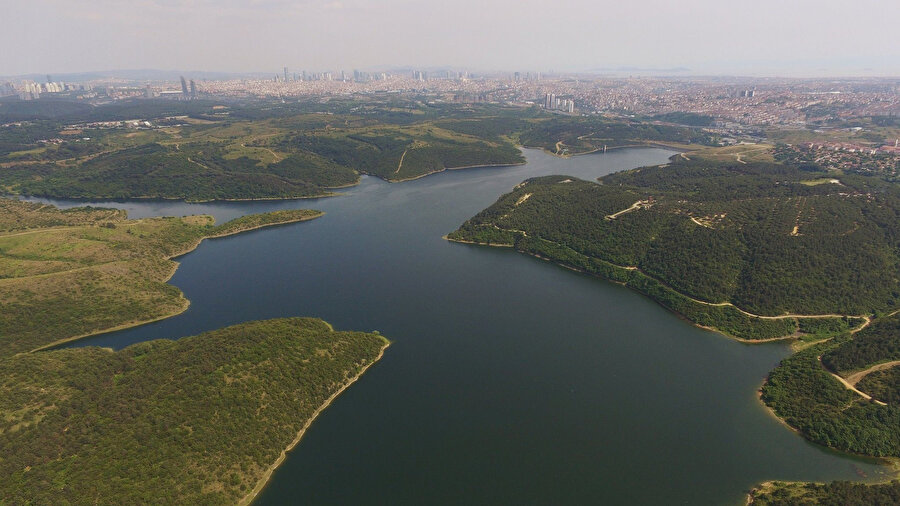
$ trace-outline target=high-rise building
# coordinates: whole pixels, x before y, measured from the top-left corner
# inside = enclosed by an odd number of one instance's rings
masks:
[[[188,96],[188,86],[186,80],[184,76],[180,76],[180,79],[182,91],[183,96],[186,97]]]
[[[189,83],[190,87],[190,96],[192,99],[196,97],[196,86],[195,82],[192,78]]]
[[[551,107],[551,94],[549,93],[548,92],[545,96],[544,108],[546,109],[550,109]]]
[[[288,67],[285,66],[283,69],[283,77],[284,75],[283,81],[286,82],[288,81]]]

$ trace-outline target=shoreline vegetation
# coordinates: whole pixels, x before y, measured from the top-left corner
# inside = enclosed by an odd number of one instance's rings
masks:
[[[272,475],[284,461],[289,453],[298,445],[306,432],[320,414],[342,393],[354,383],[372,366],[382,358],[386,349],[391,345],[387,340],[385,344],[381,349],[378,354],[374,359],[359,370],[357,374],[350,378],[321,405],[315,411],[307,420],[290,444],[282,450],[278,457],[269,467],[257,483],[253,490],[237,502],[238,506],[245,506],[251,504],[252,502],[270,481]]]
[[[829,483],[815,482],[798,482],[770,480],[761,483],[749,491],[746,498],[746,505],[771,506],[788,504],[795,505],[837,504],[851,506],[891,505],[900,503],[900,481],[895,479],[886,482],[876,483],[837,481]]]
[[[390,342],[378,333],[337,331],[321,320],[310,318],[285,318],[244,323],[173,341],[164,339],[138,343],[117,351],[93,347],[57,350],[0,358],[0,414],[0,444],[9,452],[0,463],[0,495],[13,504],[77,502],[88,496],[105,503],[229,504],[250,502],[319,414],[382,357]]]
[[[165,258],[173,261],[177,258],[192,252],[205,240],[223,238],[260,229],[307,221],[323,216],[325,212],[313,211],[318,214],[303,214],[294,219],[288,219],[257,224],[243,228],[239,228],[199,238],[192,244],[185,249]],[[180,293],[183,304],[177,311],[151,319],[140,321],[126,322],[111,328],[104,329],[81,335],[58,340],[31,350],[32,353],[52,349],[67,343],[107,333],[138,327],[173,317],[186,311],[190,305],[190,300]],[[168,283],[177,271],[180,265],[178,262],[174,262],[170,272],[162,281]],[[0,234],[0,240],[4,237]]]
[[[898,288],[893,269],[899,259],[890,238],[900,231],[893,213],[900,213],[900,190],[872,178],[845,176],[839,189],[802,184],[805,180],[829,176],[813,168],[799,168],[771,162],[771,147],[757,145],[689,151],[672,156],[668,165],[640,168],[605,176],[597,184],[562,175],[528,179],[445,237],[449,241],[511,248],[519,252],[631,288],[697,326],[749,344],[795,340],[794,354],[784,359],[760,387],[759,397],[771,415],[810,441],[852,454],[877,458],[896,466],[900,453],[900,334]],[[895,481],[869,490],[866,484],[807,485],[805,490],[844,498],[891,494],[900,497],[900,484]],[[757,497],[759,504],[773,504]]]
[[[521,162],[511,163],[492,163],[472,165],[456,167],[447,167],[422,174],[400,179],[383,179],[390,183],[400,183],[420,179],[432,175],[441,173],[446,171],[461,170],[475,168],[505,167],[526,165],[526,160]]]
[[[593,276],[631,289],[657,303],[682,319],[699,328],[712,331],[734,340],[750,344],[758,344],[779,341],[797,339],[803,335],[796,332],[786,335],[768,338],[752,339],[740,337],[720,328],[713,326],[701,324],[668,305],[666,300],[655,297],[652,292],[644,291],[638,286],[622,280],[623,276],[627,276],[631,273],[637,273],[646,278],[651,282],[658,285],[691,303],[715,307],[729,307],[750,318],[763,320],[818,319],[853,318],[860,321],[859,326],[847,329],[851,332],[856,332],[865,326],[869,320],[866,315],[840,315],[836,314],[818,315],[801,315],[793,314],[773,316],[757,315],[744,310],[731,303],[713,303],[697,300],[666,285],[661,281],[650,276],[636,267],[615,265],[608,262],[602,262],[610,268],[621,271],[620,276],[608,276],[602,273],[576,266],[571,263],[530,251],[519,251],[529,256],[548,262],[572,271]],[[445,234],[442,238],[450,242],[481,246],[508,248],[516,248],[516,244],[496,243],[487,243],[451,237]],[[581,255],[585,263],[602,261]]]

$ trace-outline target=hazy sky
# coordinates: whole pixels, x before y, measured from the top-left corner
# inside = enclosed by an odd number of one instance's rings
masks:
[[[784,75],[900,75],[900,0],[881,0],[461,0],[5,0],[0,15],[0,75],[145,68],[191,70],[277,72],[280,68],[319,70],[402,66],[450,66],[472,69],[563,71],[627,66],[648,67],[688,67],[692,73],[714,73]]]

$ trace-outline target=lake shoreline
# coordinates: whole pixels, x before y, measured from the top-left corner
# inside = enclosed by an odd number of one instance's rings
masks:
[[[515,245],[491,244],[450,238],[446,235],[441,237],[450,242],[480,246],[504,248],[510,248],[516,251],[572,271],[580,273],[625,287],[656,303],[675,316],[697,328],[713,332],[738,342],[754,345],[785,341],[795,340],[800,337],[794,334],[772,338],[758,339],[749,339],[738,337],[720,329],[695,322],[686,316],[664,305],[653,297],[623,282],[617,281],[598,274],[592,273],[580,268],[574,267],[549,257],[534,253],[515,250]],[[625,270],[634,270],[634,268],[629,268],[612,264],[608,264],[615,268]],[[686,295],[676,291],[679,296],[690,298]],[[661,281],[652,278],[656,283]]]
[[[382,358],[385,351],[391,344],[386,338],[385,343],[376,357],[369,363],[364,366],[360,371],[346,382],[317,408],[303,426],[288,446],[282,450],[277,459],[270,465],[254,487],[248,494],[238,501],[238,506],[245,506],[250,504],[269,482],[273,474],[286,459],[288,452],[291,452],[299,443],[309,428],[319,415],[342,393],[360,378],[365,372]]]
[[[495,164],[483,164],[455,167],[447,167],[419,175],[406,178],[394,179],[381,178],[390,183],[400,183],[420,179],[432,175],[441,173],[447,171],[461,170],[475,168],[504,167],[520,166],[527,164],[527,161],[517,163]]]
[[[468,244],[472,245],[493,247],[504,248],[513,248],[516,246],[512,244],[490,244],[451,238],[447,235],[445,235],[441,238],[449,242],[453,242],[463,244]]]
[[[257,234],[200,248],[185,258],[171,282],[191,298],[190,310],[181,316],[139,328],[83,340],[68,346],[107,346],[114,350],[162,336],[190,335],[229,325],[233,319],[251,320],[299,314],[319,315],[341,328],[379,329],[404,347],[387,349],[387,359],[311,426],[251,500],[251,506],[289,503],[297,498],[332,504],[416,503],[438,490],[452,503],[482,497],[479,490],[460,489],[474,474],[492,476],[495,503],[554,502],[560,491],[539,475],[572,477],[574,486],[565,490],[572,503],[737,503],[758,480],[784,478],[814,480],[857,479],[847,455],[822,452],[755,409],[753,396],[771,366],[783,357],[787,344],[750,348],[674,320],[672,314],[612,285],[562,273],[544,264],[492,255],[503,250],[450,245],[438,239],[526,178],[558,174],[590,181],[610,171],[663,163],[671,150],[623,149],[596,157],[558,158],[536,149],[524,149],[529,165],[505,170],[486,169],[449,173],[408,185],[393,185],[377,177],[366,177],[342,199],[303,202],[226,204],[138,203],[128,205],[136,217],[212,213],[220,224],[243,214],[313,206],[327,212],[327,222]],[[293,420],[232,500],[241,499],[289,444],[312,411]],[[642,421],[666,416],[670,408],[682,413],[647,438]],[[509,438],[492,437],[513,412],[523,417]],[[731,453],[730,448],[741,448],[742,458],[718,467],[714,459]],[[656,402],[630,402],[651,387],[660,394]],[[629,470],[607,484],[595,477],[616,468]],[[868,463],[851,460],[871,477],[885,476]],[[397,475],[420,477],[406,487],[391,485]],[[698,479],[687,483],[670,473],[673,466]],[[364,363],[350,373],[337,376],[326,398]],[[742,429],[706,420],[739,419]],[[591,272],[604,266],[572,261]],[[645,460],[640,455],[654,455],[664,444],[660,458]],[[622,404],[614,411],[601,408],[608,402]],[[155,277],[166,276],[169,267],[164,264]],[[650,375],[640,367],[655,362]]]
[[[176,316],[185,312],[190,307],[190,300],[185,297],[183,292],[179,290],[182,301],[182,306],[175,311],[151,319],[129,322],[112,327],[76,336],[61,339],[31,350],[25,353],[33,353],[55,348],[62,345],[87,338],[99,335],[128,329],[150,324]],[[250,227],[209,236],[202,237],[185,249],[165,258],[173,262],[173,266],[166,278],[161,281],[167,284],[177,271],[180,265],[175,259],[196,250],[204,240],[222,238],[264,228],[303,222],[318,218],[324,215],[324,211],[318,214],[289,220],[284,220],[277,222],[260,224]]]

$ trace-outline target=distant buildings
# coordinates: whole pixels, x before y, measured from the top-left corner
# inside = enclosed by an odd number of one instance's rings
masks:
[[[192,78],[188,81],[184,76],[180,76],[181,92],[179,96],[177,91],[170,91],[164,90],[158,92],[158,96],[164,97],[169,96],[178,95],[177,98],[184,100],[190,100],[196,98],[197,94],[196,82]],[[144,95],[146,97],[152,97],[156,95],[150,90],[148,85]]]
[[[574,113],[574,99],[561,99],[552,93],[545,94],[544,109],[561,111],[569,113]]]

